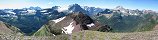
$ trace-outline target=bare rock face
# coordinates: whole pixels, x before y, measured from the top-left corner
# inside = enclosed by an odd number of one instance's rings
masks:
[[[81,28],[84,30],[88,30],[89,29],[87,25],[90,24],[94,24],[90,26],[95,26],[93,20],[87,15],[80,12],[81,13],[73,14],[70,15],[74,15],[70,17],[73,18],[73,19],[76,23],[76,25],[80,24]]]

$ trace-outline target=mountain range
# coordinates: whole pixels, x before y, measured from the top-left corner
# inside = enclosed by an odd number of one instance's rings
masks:
[[[137,9],[135,10],[123,8],[122,6],[117,6],[117,7],[113,9],[103,8],[90,7],[86,6],[81,6],[77,4],[71,4],[68,9],[59,12],[60,6],[56,6],[49,8],[41,9],[43,8],[38,7],[34,7],[18,9],[0,9],[0,21],[4,21],[3,22],[13,26],[17,28],[23,35],[43,36],[53,36],[57,35],[70,34],[76,32],[78,32],[84,30],[88,30],[104,32],[134,32],[145,31],[149,31],[154,29],[158,22],[158,13],[156,11],[148,10],[141,10]],[[9,30],[11,29],[7,29],[5,30]],[[1,25],[4,26],[6,25]]]

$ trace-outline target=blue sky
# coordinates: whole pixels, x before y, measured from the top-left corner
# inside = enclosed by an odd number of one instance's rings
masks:
[[[48,8],[54,6],[61,6],[66,8],[66,6],[71,5],[76,3],[82,6],[99,7],[102,8],[111,8],[111,9],[116,7],[117,6],[123,6],[124,8],[133,9],[138,9],[142,10],[145,9],[150,10],[148,9],[153,10],[154,10],[158,11],[158,0],[0,0],[0,9],[9,8],[23,8],[33,6],[38,6],[44,8]]]

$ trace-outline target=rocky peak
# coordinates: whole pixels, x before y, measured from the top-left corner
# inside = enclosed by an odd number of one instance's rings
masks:
[[[122,7],[124,6],[118,6],[114,9],[119,10],[126,9]]]
[[[93,21],[88,15],[81,13],[83,12],[79,12],[77,13],[71,13],[70,15],[72,19],[73,17],[73,21],[74,19],[77,23],[78,24],[88,24],[93,23]]]
[[[47,33],[56,34],[54,35],[66,34],[70,34],[74,32],[78,32],[84,30],[93,30],[98,31],[96,30],[100,31],[100,30],[97,29],[101,29],[101,32],[103,30],[105,30],[103,29],[108,27],[105,27],[99,24],[99,22],[95,21],[92,19],[87,15],[81,12],[75,12],[71,13],[66,16],[60,21],[55,23],[56,22],[50,21],[45,25],[43,27],[49,28],[46,30],[45,31],[49,32]],[[41,27],[41,30],[39,29],[40,30],[33,35],[36,35],[40,34],[40,31],[43,31]],[[51,31],[48,31],[47,30],[49,30]],[[48,34],[43,34],[46,35]],[[102,28],[100,28],[101,26]]]
[[[110,13],[114,12],[109,9],[105,9],[104,11],[98,13],[107,14],[112,14]]]
[[[78,12],[80,13],[75,14],[77,13],[72,13],[71,16],[76,23],[76,25],[80,24],[81,28],[85,30],[89,29],[87,28],[89,27],[85,25],[89,24],[94,23],[92,19],[87,15],[82,13],[83,12]]]
[[[56,10],[61,6],[53,6],[52,9]]]
[[[77,4],[72,4],[74,5],[70,5],[68,9],[70,12],[82,12],[86,13],[86,11],[85,10],[81,8],[81,6]]]

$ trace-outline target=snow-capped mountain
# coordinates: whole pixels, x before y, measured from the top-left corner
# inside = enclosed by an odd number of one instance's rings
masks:
[[[50,20],[59,18],[64,16],[66,15],[62,12],[58,12],[56,7],[49,8],[43,9],[39,9],[39,7],[31,7],[29,8],[15,9],[4,9],[0,10],[0,20],[7,23],[15,26],[25,33],[27,34],[25,35],[27,35],[32,32],[34,31],[34,32],[38,30],[41,26]]]
[[[34,10],[39,10],[43,9],[37,6],[37,7],[30,6],[32,7],[26,8],[21,8],[23,9]]]
[[[68,9],[69,12],[80,12],[87,13],[87,11],[82,8],[81,7],[81,6],[77,4],[72,4],[74,5],[70,5]]]
[[[83,9],[87,11],[89,11],[87,12],[91,15],[94,15],[98,13],[103,11],[105,9],[99,8],[92,7],[84,6]]]

